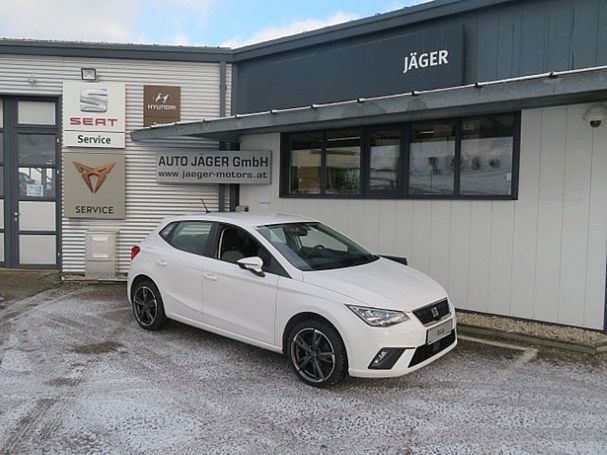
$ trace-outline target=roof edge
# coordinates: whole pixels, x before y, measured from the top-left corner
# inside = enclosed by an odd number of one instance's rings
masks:
[[[504,3],[514,2],[519,0],[435,0],[380,14],[297,34],[279,38],[234,49],[235,61],[241,61],[278,53],[354,37],[404,26],[488,7]]]
[[[456,116],[523,109],[581,102],[589,102],[602,98],[607,99],[607,66],[547,73],[432,90],[410,92],[385,96],[253,113],[236,115],[217,119],[187,122],[143,128],[130,132],[133,141],[145,141],[169,137],[192,136],[233,141],[240,135],[362,125],[426,119],[452,115]]]
[[[0,54],[7,54],[70,57],[107,58],[146,60],[178,61],[199,62],[217,62],[221,61],[232,62],[234,58],[233,50],[225,47],[188,46],[124,43],[88,42],[50,40],[12,39],[0,38]]]

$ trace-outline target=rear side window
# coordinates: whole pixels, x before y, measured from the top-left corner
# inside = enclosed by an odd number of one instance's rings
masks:
[[[180,250],[199,255],[203,255],[206,253],[209,236],[213,223],[196,221],[184,221],[168,226],[159,234],[174,247]],[[164,231],[171,228],[166,234]]]

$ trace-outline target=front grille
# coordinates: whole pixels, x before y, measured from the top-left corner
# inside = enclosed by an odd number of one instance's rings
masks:
[[[417,348],[415,352],[409,365],[410,368],[426,360],[442,351],[448,347],[455,342],[455,331],[453,329],[449,335],[429,345],[424,345]]]
[[[449,306],[447,299],[441,301],[413,311],[415,315],[423,324],[427,324],[441,319],[450,313]]]

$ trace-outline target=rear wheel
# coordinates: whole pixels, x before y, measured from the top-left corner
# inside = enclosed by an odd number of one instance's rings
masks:
[[[292,367],[300,379],[310,385],[317,387],[325,387],[335,384],[343,379],[347,372],[347,358],[344,343],[335,328],[325,321],[310,319],[296,324],[289,333],[287,353]]]
[[[159,291],[155,284],[150,279],[145,279],[137,282],[134,286],[132,294],[133,310],[135,317],[140,326],[146,330],[154,331],[160,329],[167,321],[161,296]]]

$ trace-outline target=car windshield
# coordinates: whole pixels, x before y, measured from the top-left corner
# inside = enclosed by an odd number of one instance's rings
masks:
[[[375,261],[378,257],[369,252],[346,237],[319,222],[304,222],[262,226],[257,229],[292,265],[304,271],[332,269],[360,265]]]

